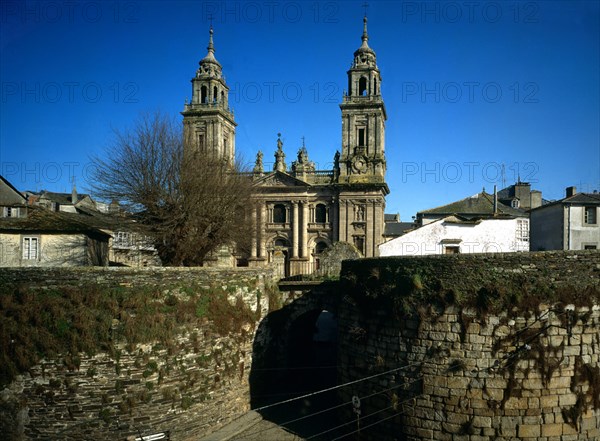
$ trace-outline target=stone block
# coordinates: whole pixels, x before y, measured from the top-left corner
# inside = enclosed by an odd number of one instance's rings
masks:
[[[554,395],[550,396],[541,396],[540,399],[540,406],[542,409],[551,408],[558,406],[558,397]]]
[[[538,425],[530,424],[522,424],[518,426],[517,433],[519,438],[536,438],[540,436],[541,432],[541,425],[537,424]]]
[[[556,423],[552,424],[544,424],[542,427],[542,436],[547,437],[549,437],[562,436],[563,432],[563,424],[559,424]]]
[[[577,396],[572,393],[568,393],[570,394],[565,394],[560,396],[559,399],[559,405],[560,407],[571,406],[575,405],[577,401]]]
[[[492,426],[492,418],[488,417],[476,416],[474,416],[472,422],[474,427],[483,428],[491,428]]]

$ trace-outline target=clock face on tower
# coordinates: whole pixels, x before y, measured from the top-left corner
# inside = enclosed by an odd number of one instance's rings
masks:
[[[365,157],[361,155],[362,156],[356,156],[352,161],[352,167],[355,173],[360,174],[365,173],[367,169],[367,164],[366,159]]]

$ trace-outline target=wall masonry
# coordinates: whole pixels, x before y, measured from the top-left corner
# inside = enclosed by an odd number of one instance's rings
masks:
[[[436,256],[421,258],[379,258],[344,262],[341,276],[342,292],[346,293],[339,310],[339,382],[344,383],[371,376],[371,380],[341,390],[341,402],[349,402],[354,394],[361,399],[361,439],[384,440],[403,440],[506,441],[516,439],[541,441],[600,440],[600,252],[577,251],[467,256]],[[341,414],[341,422],[356,420],[356,415],[349,411]]]
[[[216,332],[215,325],[202,318],[179,318],[182,328],[175,328],[164,340],[133,344],[120,338],[109,348],[95,353],[61,354],[45,357],[0,390],[0,428],[6,439],[125,440],[127,436],[170,431],[172,440],[193,439],[212,432],[250,408],[248,378],[251,366],[252,345],[256,326],[268,308],[267,292],[273,275],[266,269],[238,269],[234,270],[175,268],[132,269],[126,268],[14,269],[0,268],[0,284],[3,296],[12,296],[15,289],[56,293],[68,287],[72,290],[94,287],[118,289],[126,299],[130,290],[151,288],[152,301],[163,302],[166,308],[170,307],[169,295],[184,298],[190,290],[216,290],[226,296],[233,306],[238,298],[254,313],[255,321],[231,332]],[[142,317],[141,310],[129,311],[124,307],[112,318],[113,325],[105,330],[108,334],[118,327],[128,313]]]

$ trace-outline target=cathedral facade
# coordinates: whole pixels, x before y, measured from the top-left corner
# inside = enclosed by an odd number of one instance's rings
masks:
[[[317,170],[303,144],[290,164],[286,163],[281,135],[278,134],[273,170],[264,170],[263,153],[259,151],[254,168],[248,178],[253,180],[254,194],[248,218],[254,225],[254,233],[249,255],[236,257],[251,266],[278,265],[284,275],[307,274],[318,268],[320,254],[338,241],[353,244],[364,257],[378,256],[378,245],[383,243],[385,198],[389,191],[386,181],[385,132],[386,110],[381,94],[381,75],[376,63],[376,54],[368,45],[367,20],[365,16],[361,46],[355,51],[351,68],[347,71],[348,87],[341,104],[341,152],[334,153],[333,170]],[[222,75],[222,67],[214,56],[213,31],[211,27],[207,56],[200,61],[196,75],[192,80],[192,101],[186,104],[183,112],[184,148],[187,152],[199,152],[218,155],[233,165],[235,154],[235,120],[228,103],[229,89]]]

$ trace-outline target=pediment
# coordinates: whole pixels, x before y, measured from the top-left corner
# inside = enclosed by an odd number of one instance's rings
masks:
[[[283,172],[275,171],[267,174],[255,182],[255,186],[274,187],[295,187],[302,186],[307,187],[311,185],[304,181],[303,181]]]

